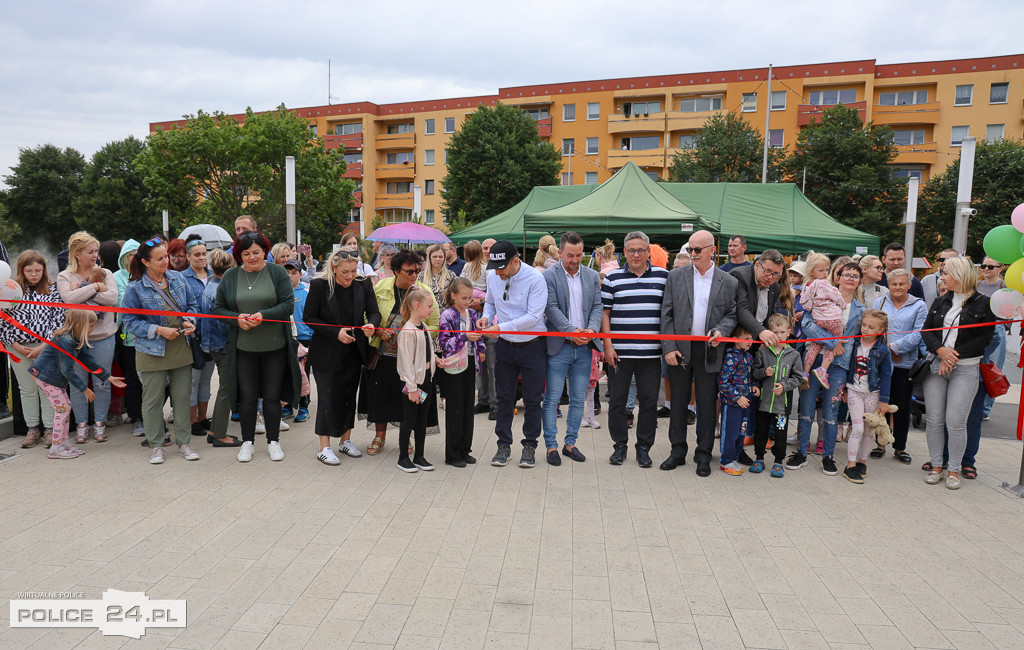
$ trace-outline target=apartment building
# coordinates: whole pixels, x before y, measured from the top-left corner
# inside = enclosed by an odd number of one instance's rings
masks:
[[[653,76],[501,88],[493,95],[389,104],[363,102],[294,109],[331,148],[344,147],[348,166],[346,176],[356,181],[358,191],[349,229],[362,233],[375,212],[391,224],[422,215],[428,224],[443,222],[440,192],[446,164],[446,142],[479,104],[493,105],[498,102],[520,107],[536,120],[540,135],[558,148],[563,154],[562,184],[601,183],[629,160],[654,178],[667,179],[673,156],[689,147],[707,118],[724,111],[736,111],[761,133],[768,113],[768,145],[775,147],[794,147],[799,131],[830,106],[841,103],[856,109],[864,120],[893,127],[898,154],[893,166],[894,175],[926,180],[956,159],[964,136],[993,140],[1024,137],[1024,54],[919,63],[878,64],[873,60],[775,67],[769,84],[768,68]],[[151,123],[151,128],[173,126],[177,121]]]

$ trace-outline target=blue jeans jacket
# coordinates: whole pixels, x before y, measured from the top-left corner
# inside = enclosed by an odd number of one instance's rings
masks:
[[[206,287],[202,281],[198,277],[190,265],[185,271],[181,272],[182,277],[184,278],[190,290],[197,305],[201,305],[201,299]],[[211,268],[207,266],[206,271],[208,280],[212,280],[214,276]]]
[[[879,339],[870,350],[868,360],[868,391],[873,392],[879,392],[879,400],[888,404],[890,396],[891,378],[893,365],[890,352],[883,339]],[[851,345],[855,348],[860,346],[855,339]]]
[[[211,353],[226,353],[229,335],[229,327],[223,319],[213,318],[201,318],[199,325],[201,337],[201,346],[204,352]],[[212,314],[220,279],[214,276],[210,280],[202,295],[201,308],[203,314]]]
[[[122,304],[124,308],[158,310],[162,311],[173,310],[188,313],[197,313],[199,308],[191,291],[180,273],[168,270],[166,276],[168,283],[167,293],[172,297],[177,306],[167,305],[153,282],[146,273],[138,280],[128,283]],[[137,351],[154,356],[164,357],[165,339],[157,334],[157,328],[169,326],[167,316],[129,314],[125,313],[122,319],[123,327],[135,336],[135,346]]]

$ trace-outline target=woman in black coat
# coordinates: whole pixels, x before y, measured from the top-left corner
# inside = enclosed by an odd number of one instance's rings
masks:
[[[318,459],[327,465],[339,465],[340,461],[331,448],[330,437],[340,438],[339,453],[358,458],[362,453],[349,441],[356,411],[356,395],[362,367],[371,351],[369,341],[381,319],[371,280],[358,275],[358,253],[339,249],[332,254],[320,275],[311,282],[302,319],[314,331],[310,343],[310,357],[316,359],[313,370],[318,392],[315,430],[320,439]]]

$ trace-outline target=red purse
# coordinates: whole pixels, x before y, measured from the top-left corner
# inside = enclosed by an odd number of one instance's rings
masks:
[[[1010,384],[1008,379],[994,363],[990,362],[979,363],[981,380],[983,381],[986,391],[989,397],[994,398],[1004,395],[1009,391]]]

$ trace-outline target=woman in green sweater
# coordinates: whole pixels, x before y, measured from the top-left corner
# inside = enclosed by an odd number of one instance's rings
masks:
[[[270,245],[266,237],[256,232],[247,231],[240,234],[233,244],[233,255],[239,266],[226,271],[218,287],[214,309],[214,314],[231,317],[228,347],[228,375],[230,400],[239,416],[243,440],[237,457],[240,462],[249,462],[253,456],[258,399],[262,398],[269,454],[272,461],[284,460],[284,454],[279,441],[281,401],[297,400],[300,393],[300,372],[289,320],[294,308],[294,295],[287,272],[282,266],[266,263]]]

